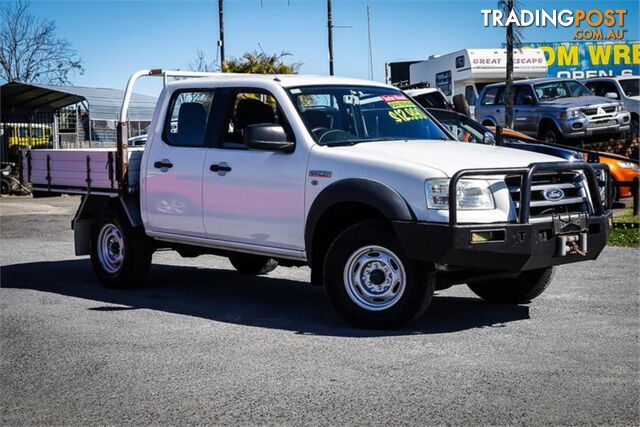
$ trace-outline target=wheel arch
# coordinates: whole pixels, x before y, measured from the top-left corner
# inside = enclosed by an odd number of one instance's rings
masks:
[[[106,212],[112,212],[120,215],[133,227],[142,226],[142,223],[139,206],[132,197],[114,197],[90,195],[85,195],[82,200],[72,221],[72,228],[74,231],[74,243],[76,255],[86,255],[90,254],[90,246],[93,229],[98,219]]]
[[[323,190],[315,199],[308,212],[305,228],[305,246],[308,262],[314,272],[314,276],[320,273],[321,268],[313,268],[319,266],[324,258],[324,253],[337,234],[357,222],[369,219],[406,220],[415,220],[415,215],[404,198],[394,189],[382,183],[372,180],[360,178],[350,178],[333,183]],[[313,277],[311,281],[316,282]]]

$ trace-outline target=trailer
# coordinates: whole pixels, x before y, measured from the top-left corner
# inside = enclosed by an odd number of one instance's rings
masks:
[[[463,49],[443,55],[432,55],[427,60],[418,62],[410,65],[409,70],[410,84],[427,83],[432,87],[438,87],[450,101],[453,102],[453,97],[459,94],[463,95],[468,104],[472,109],[482,88],[490,83],[503,82],[506,77],[506,49]],[[547,77],[547,63],[543,51],[539,49],[515,49],[514,54],[514,79],[524,79],[542,77]]]

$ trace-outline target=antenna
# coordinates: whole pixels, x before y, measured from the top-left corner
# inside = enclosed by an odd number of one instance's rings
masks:
[[[278,82],[280,82],[280,79],[279,79],[275,69],[269,62],[269,64],[274,75],[274,80]],[[262,47],[260,43],[258,41],[258,46],[266,60],[267,56]]]

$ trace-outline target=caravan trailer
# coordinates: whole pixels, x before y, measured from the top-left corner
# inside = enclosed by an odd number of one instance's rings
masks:
[[[432,55],[427,60],[418,62],[410,65],[410,84],[427,83],[432,87],[437,87],[445,94],[451,103],[454,95],[463,94],[469,106],[473,108],[479,93],[485,85],[504,81],[506,74],[506,49],[463,49],[458,51],[440,56]],[[539,49],[535,48],[514,49],[514,79],[525,79],[541,77],[547,77],[547,65],[544,53]]]

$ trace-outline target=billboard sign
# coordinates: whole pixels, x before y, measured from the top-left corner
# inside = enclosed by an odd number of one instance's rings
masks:
[[[640,41],[570,41],[566,42],[526,42],[522,46],[542,49],[545,55],[547,63],[549,77],[574,78],[579,79],[600,76],[640,75]]]

